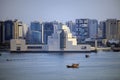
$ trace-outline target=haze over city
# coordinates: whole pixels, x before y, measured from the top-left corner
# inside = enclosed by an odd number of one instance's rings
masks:
[[[61,22],[65,22],[70,20],[75,21],[75,19],[81,18],[85,18],[96,19],[99,21],[101,20],[105,20],[109,18],[113,18],[120,19],[120,8],[119,10],[120,4],[120,0],[0,0],[0,20],[16,19],[20,19],[22,21],[28,24],[32,21],[37,20],[48,21],[52,21],[56,20]]]

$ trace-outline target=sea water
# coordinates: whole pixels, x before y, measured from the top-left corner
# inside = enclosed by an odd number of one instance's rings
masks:
[[[120,52],[106,52],[100,51],[96,53],[13,53],[12,54],[8,52],[1,52],[2,56],[0,56],[0,80],[120,80]],[[79,68],[67,68],[66,65],[73,65],[71,64],[75,63],[79,64]],[[85,57],[86,54],[90,55],[89,59]]]

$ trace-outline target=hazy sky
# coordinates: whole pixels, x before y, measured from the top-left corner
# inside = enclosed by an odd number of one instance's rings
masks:
[[[120,0],[0,0],[0,20],[13,19],[17,18],[18,19],[24,21],[22,22],[30,23],[32,21],[36,20],[49,21],[53,21],[55,20],[64,22],[70,20],[74,21],[75,19],[80,18],[88,18],[93,19],[104,20],[108,18],[115,18],[120,19]]]

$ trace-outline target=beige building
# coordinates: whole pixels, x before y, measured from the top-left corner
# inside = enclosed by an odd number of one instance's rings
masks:
[[[16,39],[23,38],[24,28],[24,26],[22,22],[17,20],[14,21],[13,34],[13,39]]]
[[[120,20],[117,21],[118,29],[118,39],[120,42]]]
[[[23,39],[11,39],[10,42],[10,50],[11,52],[14,51],[12,52],[16,51],[20,52],[23,51],[27,52],[38,51],[47,51],[47,45],[40,44],[42,45],[38,44],[34,45],[28,44],[25,43],[27,42]]]
[[[119,33],[117,24],[117,20],[115,19],[107,19],[106,22],[106,36],[107,40],[113,40],[111,39],[118,40],[119,39],[118,36],[119,36],[118,32]]]

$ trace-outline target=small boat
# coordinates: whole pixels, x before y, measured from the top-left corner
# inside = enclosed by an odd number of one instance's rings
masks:
[[[66,65],[67,68],[79,68],[79,64],[73,64],[71,65]]]
[[[90,55],[85,55],[86,58],[90,57]]]

